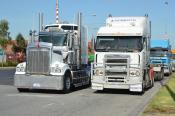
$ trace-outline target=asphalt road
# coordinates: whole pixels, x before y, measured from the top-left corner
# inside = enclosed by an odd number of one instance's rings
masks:
[[[146,91],[144,95],[139,95],[131,93],[125,90],[110,90],[103,92],[98,92],[93,90],[89,88],[80,88],[68,94],[62,94],[61,92],[51,91],[34,91],[22,93],[19,93],[13,85],[13,79],[14,69],[9,69],[7,70],[0,70],[0,116],[139,116],[142,111],[149,101],[159,89],[162,83],[156,82],[153,88]]]
[[[15,68],[5,68],[7,69],[3,68],[0,68],[0,85],[12,85],[13,83],[13,77],[15,72]]]

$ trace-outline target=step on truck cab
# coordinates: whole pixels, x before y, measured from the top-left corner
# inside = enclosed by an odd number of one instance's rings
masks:
[[[170,75],[172,73],[172,64],[171,64],[171,45],[170,45],[169,39],[163,39],[163,38],[162,39],[151,39],[150,60],[151,60],[150,62],[151,62],[151,64],[153,64],[155,70],[157,70],[155,72],[157,72],[157,73],[155,73],[156,74],[155,76],[157,77],[159,75],[159,77],[160,79],[159,80],[163,78],[161,77],[160,76],[162,76],[162,71],[163,71],[163,74],[167,74],[167,75]],[[161,67],[163,67],[163,70],[161,71],[160,69],[162,69]],[[157,74],[158,73],[158,70],[161,74]],[[159,66],[159,68],[157,66]],[[156,65],[157,65],[157,66]],[[157,76],[156,75],[157,75]]]
[[[41,32],[39,32],[38,42],[34,42],[30,43],[27,47],[27,55],[26,62],[21,63],[17,65],[15,74],[14,83],[18,90],[20,91],[28,89],[35,89],[62,90],[66,93],[70,91],[71,87],[76,87],[90,84],[90,70],[88,70],[87,63],[88,54],[87,51],[87,28],[83,27],[80,20],[79,20],[77,24],[58,24],[46,25],[45,29]],[[81,12],[78,16],[78,19],[82,19],[81,18]]]
[[[106,26],[99,28],[96,39],[95,46],[95,56],[94,63],[92,63],[91,75],[92,89],[98,90],[109,89],[128,89],[134,92],[144,92],[144,89],[147,87],[153,86],[154,82],[153,74],[153,70],[148,66],[150,66],[149,59],[150,52],[149,51],[150,47],[151,27],[150,21],[148,20],[148,16],[138,17],[113,17],[109,16],[106,21]]]

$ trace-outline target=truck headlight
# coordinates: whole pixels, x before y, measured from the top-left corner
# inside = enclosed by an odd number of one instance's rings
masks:
[[[95,71],[95,75],[99,76],[102,75],[103,75],[103,70],[98,69],[96,70]]]
[[[52,67],[51,70],[52,73],[61,73],[61,69],[58,67]]]
[[[130,76],[140,76],[140,74],[139,70],[131,70],[130,72]]]
[[[61,73],[61,67],[60,69],[59,64],[55,64],[52,68],[51,66],[51,73]]]

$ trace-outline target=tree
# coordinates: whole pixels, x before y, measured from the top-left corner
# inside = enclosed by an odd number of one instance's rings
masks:
[[[16,38],[16,45],[17,43],[16,47],[14,44],[13,49],[13,50],[15,53],[18,52],[25,52],[26,46],[25,40],[22,34],[20,33],[19,33]]]
[[[16,56],[16,58],[17,62],[21,62],[24,61],[25,56],[26,46],[25,40],[22,34],[19,33],[16,38],[16,44],[12,46],[14,47],[12,48]]]
[[[8,41],[7,39],[1,38],[0,39],[0,44],[3,49],[5,49],[7,47]]]
[[[4,19],[5,20],[1,20],[0,23],[0,36],[4,38],[7,37],[9,26],[9,25],[8,21]]]

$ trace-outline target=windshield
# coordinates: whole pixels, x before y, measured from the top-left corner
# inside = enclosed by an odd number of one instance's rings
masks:
[[[98,52],[102,51],[106,52],[110,51],[109,52],[111,51],[120,52],[138,52],[142,50],[142,37],[128,36],[112,37],[114,36],[98,36],[96,42],[96,51],[100,51]]]
[[[153,57],[162,57],[167,56],[168,52],[167,50],[162,50],[158,49],[160,50],[151,49],[150,52],[150,56]]]
[[[67,44],[67,35],[65,34],[54,34],[52,35],[40,35],[39,38],[40,43],[41,42],[45,42],[52,43],[54,47],[55,46],[66,46]]]

